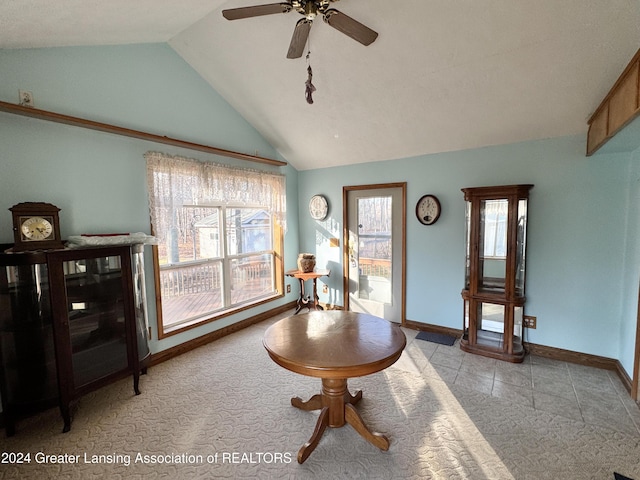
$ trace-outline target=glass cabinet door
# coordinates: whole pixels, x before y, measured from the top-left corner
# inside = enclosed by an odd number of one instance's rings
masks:
[[[471,224],[472,206],[470,201],[467,201],[465,205],[465,245],[466,249],[465,262],[465,284],[464,291],[470,291],[471,275],[471,239],[472,237]],[[468,312],[465,305],[465,318],[469,319],[468,318]]]
[[[480,200],[479,242],[478,249],[479,258],[478,267],[478,290],[487,292],[504,293],[505,289],[507,249],[507,234],[508,200],[504,199]]]
[[[505,322],[505,306],[498,304],[486,302],[477,302],[476,327],[476,336],[478,344],[502,349],[504,344]]]
[[[74,387],[78,388],[113,373],[127,368],[128,364],[127,342],[125,322],[123,278],[120,256],[106,256],[67,261],[63,263],[64,277],[64,286],[66,290],[68,321],[68,333],[71,346]]]
[[[133,256],[135,248],[128,246],[115,246],[81,249],[60,250],[49,253],[49,269],[60,396],[60,406],[65,425],[63,431],[69,431],[71,421],[70,404],[75,398],[112,381],[132,374],[135,394],[140,393],[138,386],[142,363],[140,354],[148,355],[148,346],[142,313],[144,298],[140,287],[143,283],[143,277],[135,279]],[[134,281],[138,284],[137,299]]]
[[[58,390],[55,361],[52,320],[49,296],[48,272],[45,258],[33,258],[44,256],[26,253],[3,255],[0,259],[0,394],[7,437],[13,435],[17,418],[22,414],[30,413],[56,404]],[[15,265],[5,265],[11,262]]]
[[[149,343],[150,337],[146,305],[146,292],[144,270],[144,250],[141,244],[133,247],[132,259],[133,275],[133,291],[137,341],[138,355],[139,360],[142,361],[151,355]]]
[[[517,226],[517,249],[516,256],[515,289],[515,294],[518,296],[524,296],[525,288],[525,267],[526,263],[525,259],[526,249],[527,227],[527,209],[528,203],[527,199],[520,199],[518,203]]]

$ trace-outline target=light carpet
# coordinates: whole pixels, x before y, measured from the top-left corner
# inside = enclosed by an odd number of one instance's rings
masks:
[[[288,372],[271,361],[261,343],[262,336],[270,321],[249,328],[154,367],[141,380],[142,395],[134,396],[131,379],[121,381],[80,398],[70,432],[63,434],[58,409],[52,409],[18,423],[15,437],[0,439],[3,453],[30,454],[30,464],[0,464],[0,479],[157,479],[164,478],[187,479],[248,478],[273,479],[471,479],[475,480],[612,479],[614,471],[640,480],[640,435],[587,424],[520,405],[450,384],[435,376],[428,362],[415,359],[421,342],[412,343],[412,355],[384,371],[348,381],[351,392],[362,388],[365,397],[357,406],[368,426],[387,435],[392,443],[387,453],[379,450],[360,437],[350,426],[327,430],[315,451],[303,465],[296,463],[297,450],[311,437],[318,413],[302,411],[291,406],[290,397],[299,396],[306,400],[320,390],[320,380]],[[79,463],[68,463],[73,457]]]

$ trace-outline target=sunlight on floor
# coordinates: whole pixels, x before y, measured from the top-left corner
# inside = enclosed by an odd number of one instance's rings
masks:
[[[422,350],[410,341],[398,362],[391,368],[383,371],[398,410],[403,412],[405,417],[409,417],[409,413],[421,405],[414,405],[414,399],[419,397],[418,392],[425,389],[430,389],[438,400],[441,410],[447,410],[447,415],[438,416],[439,422],[445,418],[449,419],[446,429],[439,428],[439,432],[448,437],[441,445],[450,447],[452,439],[457,439],[461,444],[461,450],[469,454],[475,462],[473,469],[480,468],[484,473],[486,479],[493,479],[514,480],[514,478],[495,451],[474,424],[447,385],[437,373]],[[429,458],[430,465],[437,460],[441,465],[431,467],[433,478],[439,480],[448,480],[448,476],[442,476],[447,470],[444,465],[457,465],[469,460],[459,456],[456,451],[446,448],[438,450],[447,452],[447,459],[435,456]],[[410,379],[405,376],[394,375],[394,368],[416,375]],[[421,374],[426,367],[430,370],[429,377]],[[393,388],[396,381],[403,381],[402,387]],[[428,450],[429,443],[425,441],[422,446],[424,450]],[[406,395],[407,390],[416,395]]]

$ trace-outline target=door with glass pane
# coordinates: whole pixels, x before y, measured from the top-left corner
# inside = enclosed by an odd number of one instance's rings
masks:
[[[347,207],[347,237],[345,241],[345,303],[348,310],[367,313],[401,324],[404,319],[404,274],[405,184],[391,184],[386,185],[344,187],[344,194]]]

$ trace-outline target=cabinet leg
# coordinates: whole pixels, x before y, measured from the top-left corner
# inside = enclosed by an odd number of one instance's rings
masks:
[[[69,402],[61,402],[60,405],[61,414],[63,419],[64,424],[63,429],[63,433],[67,433],[70,429],[71,425],[71,407]]]
[[[68,409],[66,413],[63,412],[63,423],[64,421],[63,429],[62,433],[66,433],[70,431],[71,424],[71,420],[69,412],[68,413]]]
[[[136,370],[134,374],[134,391],[136,395],[140,395],[139,385],[139,381],[140,375],[138,370]]]

